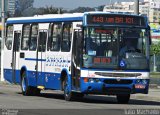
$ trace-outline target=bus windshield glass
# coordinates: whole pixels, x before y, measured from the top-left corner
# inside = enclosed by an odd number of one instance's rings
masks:
[[[99,68],[116,69],[120,68],[121,69],[130,69],[147,70],[148,68],[147,54],[146,50],[147,46],[147,40],[149,39],[149,35],[147,29],[135,28],[122,28],[114,27],[116,28],[96,27],[87,27],[85,28],[84,29],[84,39],[83,60],[83,67],[88,68]]]

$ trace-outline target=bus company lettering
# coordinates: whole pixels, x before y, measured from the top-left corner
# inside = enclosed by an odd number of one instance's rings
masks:
[[[48,56],[46,59],[46,66],[50,66],[61,67],[69,67],[71,60],[70,62],[69,58],[63,57],[59,56],[61,57],[54,56],[52,57]]]

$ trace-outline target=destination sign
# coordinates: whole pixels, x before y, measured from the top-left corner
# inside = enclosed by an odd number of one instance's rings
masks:
[[[124,26],[122,25],[127,26],[146,26],[145,22],[145,18],[143,17],[137,16],[127,15],[111,14],[89,14],[91,15],[87,15],[87,24],[96,24],[111,25],[119,25]]]

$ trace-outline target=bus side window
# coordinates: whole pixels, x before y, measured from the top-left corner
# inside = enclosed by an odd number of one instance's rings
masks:
[[[62,24],[60,23],[57,24],[53,24],[51,28],[51,34],[48,41],[48,49],[50,49],[50,51],[59,51],[60,49],[60,43],[61,35],[60,37]]]
[[[29,48],[31,51],[35,51],[37,48],[37,43],[38,29],[38,25],[32,25],[31,28],[31,35],[30,39]]]
[[[11,50],[12,48],[13,34],[13,25],[9,25],[11,26],[7,26],[7,33],[5,41],[5,44],[8,50]]]
[[[47,46],[47,50],[48,52],[51,48],[51,39],[52,35],[51,35],[53,28],[52,24],[53,25],[54,24],[50,23],[48,31],[48,37]]]
[[[30,25],[28,24],[29,25],[24,25],[23,28],[22,32],[23,30],[22,34],[23,33],[22,37],[21,46],[21,50],[28,50],[29,46],[28,47],[29,43],[28,45],[30,33]]]
[[[69,52],[71,47],[71,43],[72,31],[72,24],[64,24],[63,29],[63,33],[62,31],[63,35],[62,36],[61,49],[62,52]]]

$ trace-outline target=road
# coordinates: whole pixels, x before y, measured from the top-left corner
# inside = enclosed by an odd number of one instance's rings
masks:
[[[0,108],[2,109],[2,113],[5,111],[12,110],[9,112],[16,112],[31,115],[39,114],[41,115],[49,113],[57,112],[65,113],[65,115],[69,114],[70,113],[74,113],[77,115],[81,115],[83,111],[85,113],[87,112],[85,111],[92,112],[99,114],[98,112],[105,112],[107,109],[107,113],[113,112],[119,114],[119,113],[124,114],[125,111],[129,109],[158,109],[160,115],[160,89],[151,89],[149,93],[149,95],[140,94],[136,95],[132,95],[129,104],[117,104],[116,98],[112,96],[100,96],[102,95],[94,96],[92,95],[86,96],[82,99],[79,99],[75,101],[69,102],[68,102],[64,100],[62,92],[58,91],[52,91],[50,90],[46,91],[42,91],[41,95],[39,96],[23,96],[21,93],[20,86],[16,85],[4,84],[0,83]],[[73,111],[68,111],[71,110]]]

